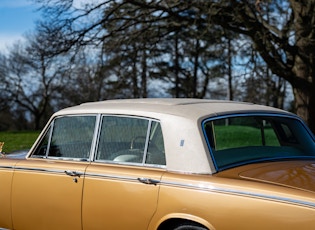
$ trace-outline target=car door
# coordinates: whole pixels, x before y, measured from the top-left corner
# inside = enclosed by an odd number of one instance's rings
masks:
[[[159,189],[159,184],[161,177],[165,170],[165,159],[163,138],[160,125],[158,121],[143,118],[114,116],[103,116],[95,162],[88,166],[86,173],[83,196],[82,212],[83,220],[83,229],[146,229],[156,209]]]
[[[4,155],[2,159],[0,156],[0,205],[1,209],[0,222],[0,229],[12,229],[11,204],[11,193],[12,181],[14,169],[14,167],[18,160],[5,158],[5,156]]]
[[[54,120],[29,159],[18,163],[15,169],[12,187],[12,216],[14,229],[69,229],[73,230],[78,229],[82,229],[81,220],[81,210],[82,192],[84,180],[84,175],[86,168],[89,164],[89,157],[93,141],[96,120],[96,116],[68,116],[64,117],[60,117]]]

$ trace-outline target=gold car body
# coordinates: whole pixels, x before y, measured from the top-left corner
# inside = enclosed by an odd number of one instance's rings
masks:
[[[194,226],[198,229],[224,230],[229,229],[313,229],[315,225],[315,158],[274,160],[248,163],[222,168],[213,160],[214,156],[202,125],[205,120],[221,116],[253,114],[279,116],[299,120],[295,116],[284,111],[268,107],[245,103],[191,99],[136,99],[132,100],[113,100],[102,102],[88,103],[62,110],[54,114],[32,147],[25,159],[12,159],[8,156],[0,159],[0,229],[89,229],[142,229],[157,230],[176,229],[180,226]],[[72,128],[71,118],[82,116],[87,117],[79,128],[83,127],[88,121],[93,121],[89,132],[87,127],[84,132],[74,131],[73,136],[89,133],[90,141],[86,155],[75,158],[62,156],[64,150],[51,151],[53,144],[64,141],[65,128],[57,131],[57,123]],[[140,123],[147,128],[146,137],[136,137],[131,142],[128,150],[121,152],[122,142],[114,144],[114,136],[135,135],[137,127],[120,130],[119,122],[124,125],[139,118],[133,125]],[[164,159],[148,161],[152,140],[161,128]],[[135,147],[142,138],[145,157],[139,160],[130,157],[139,150]],[[124,152],[123,158],[117,154],[113,157],[103,153],[118,148],[120,153]],[[75,153],[79,153],[84,148],[76,144]],[[105,139],[107,144],[105,151],[100,147]],[[314,142],[312,134],[309,132],[309,142]]]

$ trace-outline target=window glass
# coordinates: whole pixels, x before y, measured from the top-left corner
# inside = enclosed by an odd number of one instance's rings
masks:
[[[165,164],[164,149],[163,137],[159,123],[148,119],[132,117],[112,116],[104,116],[102,120],[101,128],[96,160],[100,160],[111,161],[119,163],[130,163]]]
[[[271,160],[287,158],[297,158],[314,157],[315,151],[314,141],[308,132],[299,120],[285,117],[267,116],[242,116],[238,117],[231,117],[206,121],[203,127],[212,156],[215,164],[219,170],[237,165],[245,164],[258,161]]]
[[[150,133],[150,137],[147,154],[146,161],[147,164],[153,164],[164,165],[166,164],[165,157],[164,142],[161,128],[160,123],[153,121],[151,126]]]
[[[32,155],[32,157],[45,157],[47,154],[47,150],[50,136],[51,132],[51,125],[50,127],[44,136],[39,147],[36,149]]]
[[[224,149],[241,147],[252,146],[279,146],[279,142],[273,129],[269,121],[268,120],[258,119],[254,117],[247,117],[246,119],[242,118],[231,118],[227,119],[217,120],[213,122],[214,126],[214,131],[216,135],[216,150],[220,150]]]
[[[149,121],[144,119],[139,119],[130,117],[126,117],[104,116],[102,120],[101,130],[98,149],[97,160],[107,160],[119,162],[128,162],[141,163],[143,160],[146,138],[148,130],[148,125]]]
[[[47,133],[38,147],[35,151],[34,156],[41,156],[46,155],[50,157],[72,158],[87,159],[90,154],[91,147],[95,126],[96,116],[66,116],[64,117],[56,118],[52,124],[51,131]]]

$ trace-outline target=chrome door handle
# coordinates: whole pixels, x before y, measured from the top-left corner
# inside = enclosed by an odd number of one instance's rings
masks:
[[[147,178],[137,178],[139,182],[140,180],[141,183],[148,184],[156,185],[161,182],[158,180]]]
[[[66,175],[73,177],[79,177],[83,174],[81,173],[76,171],[66,170],[64,171]]]

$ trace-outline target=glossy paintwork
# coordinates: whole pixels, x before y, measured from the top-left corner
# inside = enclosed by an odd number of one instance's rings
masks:
[[[0,204],[1,210],[0,219],[1,227],[4,228],[8,228],[8,229],[12,228],[11,206],[11,190],[13,175],[13,169],[16,163],[16,160],[6,159],[0,159]]]
[[[206,226],[210,229],[272,229],[310,229],[315,223],[315,215],[314,210],[315,206],[315,196],[307,192],[284,188],[285,187],[265,184],[250,181],[239,178],[236,174],[232,173],[221,175],[187,175],[180,175],[172,173],[165,173],[161,184],[159,204],[158,209],[151,223],[157,223],[149,229],[156,229],[157,224],[166,219],[174,217],[178,217],[196,221]],[[306,201],[309,203],[301,203]]]
[[[271,164],[263,165],[259,167],[247,170],[240,173],[240,177],[246,179],[250,179],[255,180],[266,183],[273,183],[277,185],[283,185],[297,189],[305,190],[315,192],[315,161],[295,161],[291,162],[287,161],[285,162],[276,162]]]
[[[37,158],[32,158],[31,155],[41,140],[41,136],[37,140],[26,159],[18,159],[0,158],[0,228],[21,230],[36,229],[80,229],[84,230],[103,229],[116,229],[158,230],[175,229],[164,224],[174,220],[181,224],[185,219],[199,224],[210,230],[251,229],[303,230],[315,228],[315,161],[292,161],[265,162],[245,165],[217,172],[211,160],[210,154],[200,126],[202,119],[224,114],[247,113],[252,111],[262,113],[271,113],[292,116],[286,112],[271,108],[244,103],[238,103],[190,99],[178,100],[155,100],[124,100],[94,103],[89,103],[60,111],[53,116],[48,124],[53,121],[55,117],[77,114],[112,114],[145,117],[159,121],[162,127],[166,157],[166,166],[97,161],[93,158],[98,141],[94,138],[91,156],[87,161]],[[45,134],[47,125],[41,135]]]
[[[84,175],[85,168],[87,167],[87,163],[82,163],[38,160],[18,161],[14,175],[12,186],[12,203],[13,223],[14,229],[56,229],[62,223],[62,229],[81,229],[81,204]],[[83,175],[79,177],[73,177],[65,174],[66,170],[79,172]]]
[[[104,226],[109,229],[146,229],[157,207],[159,188],[159,184],[164,170],[158,169],[133,167],[127,166],[113,166],[109,165],[105,168],[101,163],[94,163],[88,167],[85,178],[84,189],[83,204],[82,208],[83,212],[83,229],[104,229]],[[138,179],[150,179],[157,182],[150,184],[141,183]]]
[[[100,163],[92,163],[86,172],[83,194],[82,215],[83,229],[101,229],[103,225],[110,226],[110,229],[128,229],[128,225],[133,227],[129,229],[157,229],[160,223],[171,218],[180,218],[195,221],[202,224],[210,229],[230,229],[236,226],[241,229],[308,229],[315,224],[315,195],[306,191],[253,181],[239,177],[239,173],[259,167],[272,167],[272,163],[243,166],[213,175],[198,175],[167,172],[163,169],[147,169],[145,173],[138,167],[108,165]],[[19,163],[18,168],[22,171],[18,174],[16,183],[20,180],[26,180],[27,186],[20,182],[20,188],[13,186],[14,190],[20,190],[20,198],[15,200],[21,204],[14,203],[13,207],[22,209],[13,216],[22,222],[15,225],[15,229],[42,229],[44,225],[46,229],[74,229],[79,222],[75,217],[69,216],[69,212],[73,212],[77,207],[75,200],[77,198],[71,189],[81,185],[81,177],[76,184],[71,178],[57,172],[51,174],[62,178],[59,192],[49,193],[49,183],[39,179],[26,179],[24,170],[34,166],[43,169],[46,165],[30,161]],[[156,184],[143,184],[138,181],[139,176],[145,176],[156,180]],[[60,171],[70,167],[68,163],[57,166],[49,166],[46,170]],[[32,177],[44,177],[42,172],[33,172]],[[69,191],[73,197],[63,197],[66,193],[60,192],[63,190]],[[82,166],[80,162],[74,168],[79,172]],[[60,204],[60,199],[63,205],[67,200],[72,204],[64,206]],[[44,202],[44,206],[38,206],[39,201]],[[41,183],[42,188],[33,185]],[[18,192],[13,192],[13,196],[18,196]],[[66,208],[65,212],[55,214],[61,211]],[[10,224],[4,227],[11,229]],[[43,216],[37,213],[45,212]],[[62,214],[68,217],[62,219]],[[59,223],[52,220],[59,219]],[[59,185],[54,182],[55,188]],[[54,198],[53,193],[59,196]],[[52,182],[48,177],[47,182]],[[42,217],[47,215],[47,219]],[[51,162],[52,165],[57,163]]]

